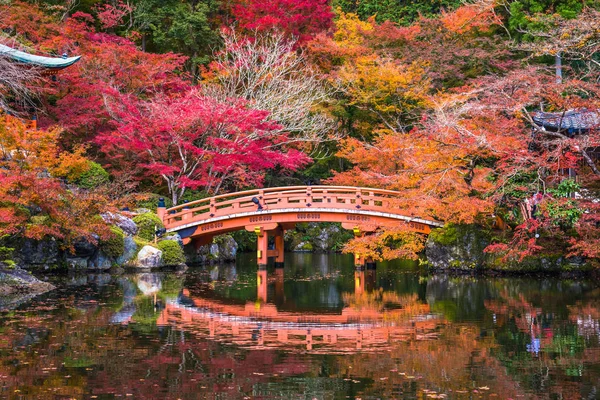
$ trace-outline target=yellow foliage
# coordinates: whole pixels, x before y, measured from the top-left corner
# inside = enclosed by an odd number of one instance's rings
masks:
[[[336,27],[336,30],[334,34],[334,41],[342,47],[350,47],[362,45],[364,41],[364,33],[374,30],[374,22],[373,17],[366,21],[363,21],[359,19],[358,15],[351,13],[342,13],[339,8],[338,10],[339,17],[335,23]]]
[[[345,65],[340,69],[339,76],[344,89],[351,99],[351,104],[360,105],[381,113],[400,113],[426,106],[429,91],[431,86],[423,66],[417,63],[402,65],[392,60],[382,59],[376,55],[358,56],[354,63]]]

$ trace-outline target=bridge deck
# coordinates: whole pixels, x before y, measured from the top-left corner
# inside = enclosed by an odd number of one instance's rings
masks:
[[[329,222],[346,222],[351,224],[380,226],[397,224],[401,222],[412,224],[415,231],[428,233],[430,227],[440,227],[443,223],[410,215],[404,215],[398,204],[402,198],[400,192],[369,188],[326,186],[296,186],[253,190],[217,196],[176,206],[162,212],[163,221],[168,231],[179,231],[199,227],[191,236],[212,235],[242,228],[250,224],[263,223]]]

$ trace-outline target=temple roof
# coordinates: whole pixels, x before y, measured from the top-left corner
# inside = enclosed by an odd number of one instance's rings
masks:
[[[50,57],[34,55],[18,50],[12,48],[8,46],[0,44],[0,55],[4,55],[17,62],[36,66],[48,69],[56,70],[65,68],[77,62],[82,56],[70,57]]]
[[[569,133],[583,133],[593,129],[600,128],[600,112],[596,110],[578,109],[580,110],[571,110],[564,112],[552,113],[540,112],[533,114],[533,120],[535,124],[550,131],[566,131]]]

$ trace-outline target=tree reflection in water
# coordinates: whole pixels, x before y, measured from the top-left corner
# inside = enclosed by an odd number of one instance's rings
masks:
[[[357,398],[433,398],[445,395],[449,398],[595,398],[600,381],[600,363],[598,289],[592,282],[528,279],[424,277],[411,273],[400,273],[397,266],[383,264],[375,271],[356,272],[341,256],[314,259],[319,265],[310,266],[303,259],[288,260],[285,271],[273,270],[258,274],[251,266],[253,260],[240,260],[237,265],[212,269],[193,269],[184,274],[166,273],[68,279],[57,283],[60,288],[20,308],[0,314],[0,398],[110,398],[131,395],[135,398]]]

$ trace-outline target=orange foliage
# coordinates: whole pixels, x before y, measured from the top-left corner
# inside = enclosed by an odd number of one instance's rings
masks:
[[[87,170],[88,162],[82,155],[82,149],[77,149],[72,153],[61,151],[56,142],[60,132],[56,130],[39,130],[29,129],[20,120],[1,117],[0,122],[0,197],[2,201],[0,208],[0,235],[13,234],[20,234],[26,237],[39,240],[48,237],[59,239],[68,248],[74,239],[85,238],[92,242],[109,234],[109,230],[99,214],[109,207],[105,197],[95,192],[81,191],[75,192],[68,190],[62,178],[75,179]]]
[[[495,25],[500,25],[502,22],[501,18],[495,13],[494,8],[497,3],[493,0],[481,0],[472,4],[465,5],[451,12],[444,12],[441,17],[441,21],[449,31],[460,34],[464,34],[478,32],[487,32]]]

